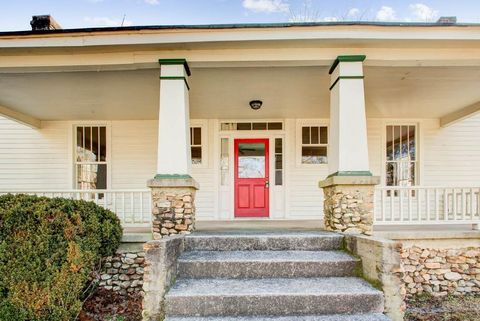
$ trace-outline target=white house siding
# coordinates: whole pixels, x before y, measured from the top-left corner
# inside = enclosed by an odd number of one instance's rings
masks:
[[[287,198],[287,219],[317,218],[323,216],[323,192],[318,186],[319,181],[328,175],[328,165],[320,165],[312,167],[306,167],[298,164],[297,157],[298,150],[297,145],[301,141],[301,137],[297,137],[297,122],[294,118],[285,121],[286,133],[286,149],[285,147],[287,166],[286,178]]]
[[[44,121],[40,130],[31,129],[8,119],[0,118],[0,190],[18,189],[31,190],[54,189],[73,189],[72,159],[73,141],[73,121]],[[420,175],[422,185],[477,185],[480,180],[480,114],[445,128],[440,128],[437,120],[418,120],[420,134],[419,143],[421,160]],[[156,170],[157,130],[157,121],[110,121],[111,175],[110,187],[114,189],[130,189],[146,188],[146,181],[152,177]],[[296,136],[297,120],[287,119],[285,123],[285,157],[286,219],[295,219],[317,218],[322,216],[322,193],[318,186],[318,181],[327,175],[327,166],[308,168],[299,165],[297,161],[297,146],[298,140]],[[200,167],[193,167],[192,174],[199,182],[201,187],[197,197],[197,213],[200,220],[217,219],[218,193],[218,163],[216,159],[218,152],[218,134],[216,120],[200,121],[206,133],[207,144],[203,148],[207,156],[206,164]],[[383,176],[383,148],[385,125],[388,121],[381,119],[368,119],[368,138],[371,169],[374,174]]]
[[[69,189],[72,179],[69,149],[70,137],[68,122],[44,122],[42,130],[35,130],[0,116],[0,190],[27,189],[31,190],[46,189]]]
[[[153,177],[156,171],[156,165],[158,125],[157,121],[111,121],[111,128],[111,188],[114,189],[142,189],[147,188],[146,182]]]
[[[445,128],[439,128],[439,123],[435,121],[426,122],[423,131],[423,166],[422,185],[445,185],[450,186],[454,185],[458,186],[465,185],[465,186],[480,185],[480,115],[476,115]]]

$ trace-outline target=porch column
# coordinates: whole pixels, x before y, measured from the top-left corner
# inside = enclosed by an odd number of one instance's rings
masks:
[[[153,238],[157,239],[174,234],[188,234],[194,229],[195,215],[195,193],[198,188],[198,184],[191,176],[191,162],[189,112],[189,93],[188,78],[191,74],[186,59],[159,59],[160,69],[160,94],[158,140],[157,175],[147,183],[152,192],[153,207],[152,211],[153,227]]]
[[[380,182],[379,177],[372,177],[369,167],[364,87],[363,62],[366,57],[359,55],[357,56],[338,56],[329,71],[331,76],[330,87],[330,123],[329,130],[330,138],[329,161],[329,176],[319,184],[324,192],[324,217],[326,229],[357,234],[372,234],[374,202],[374,186]]]

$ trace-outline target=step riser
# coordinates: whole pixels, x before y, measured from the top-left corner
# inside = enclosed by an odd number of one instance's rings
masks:
[[[220,237],[186,237],[186,250],[219,251],[231,251],[266,250],[274,251],[289,250],[323,251],[334,250],[339,250],[342,246],[342,237],[339,236],[325,237],[256,237]]]
[[[383,300],[381,296],[377,295],[352,295],[344,294],[344,295],[292,296],[287,295],[283,296],[244,296],[210,297],[206,296],[202,297],[185,297],[167,298],[166,305],[166,314],[169,316],[191,316],[195,315],[210,316],[246,316],[265,315],[274,316],[297,315],[330,314],[365,313],[381,313],[383,310]]]
[[[359,263],[355,261],[333,262],[183,262],[179,261],[179,276],[186,278],[267,278],[282,277],[286,278],[303,277],[335,277],[354,276]]]

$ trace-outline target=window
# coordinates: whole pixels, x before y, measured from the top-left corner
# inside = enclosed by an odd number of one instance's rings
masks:
[[[75,176],[76,188],[84,190],[95,189],[107,189],[107,149],[106,126],[77,126],[75,131],[76,137],[75,162]]]
[[[190,130],[191,153],[192,164],[202,164],[202,128],[200,127],[191,127]]]
[[[275,186],[279,186],[283,185],[283,139],[281,138],[275,138]]]
[[[283,130],[283,122],[227,122],[229,123],[223,122],[225,123],[221,123],[221,131],[240,131],[261,130]]]
[[[327,159],[328,137],[328,130],[327,126],[302,126],[301,137],[302,141],[301,148],[301,164],[327,164],[328,158]]]
[[[417,182],[416,174],[418,166],[417,165],[417,158],[416,125],[390,125],[386,127],[386,186],[414,186]]]

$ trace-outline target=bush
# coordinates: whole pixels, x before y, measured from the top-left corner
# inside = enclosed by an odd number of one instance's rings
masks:
[[[57,198],[52,199],[34,196],[9,194],[0,196],[0,321],[22,320],[35,321],[61,321],[74,320],[81,308],[82,300],[91,274],[99,263],[102,257],[114,254],[121,241],[122,231],[119,220],[115,214],[90,202]]]

